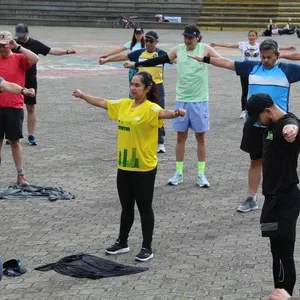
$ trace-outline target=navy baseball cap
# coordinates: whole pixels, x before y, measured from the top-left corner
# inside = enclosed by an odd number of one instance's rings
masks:
[[[18,37],[24,37],[28,32],[28,26],[26,24],[20,23],[16,25],[15,30],[15,36]]]
[[[248,100],[246,104],[246,108],[249,118],[250,119],[246,121],[255,123],[258,119],[260,114],[267,108],[269,108],[275,104],[269,94],[263,93],[256,93],[258,94],[253,94]]]

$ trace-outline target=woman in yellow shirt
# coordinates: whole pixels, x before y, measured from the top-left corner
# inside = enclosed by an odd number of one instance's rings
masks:
[[[158,104],[158,97],[156,84],[153,81],[151,75],[147,72],[138,72],[133,78],[131,82],[130,89],[133,99],[125,98],[117,100],[110,100],[100,97],[95,97],[87,95],[78,89],[73,92],[73,96],[80,98],[92,105],[100,107],[108,110],[108,117],[113,120],[118,120],[118,163],[117,184],[118,192],[122,208],[120,229],[118,238],[112,246],[106,249],[106,254],[116,254],[125,253],[129,251],[127,239],[134,220],[134,205],[136,201],[141,218],[141,223],[143,238],[141,251],[137,255],[135,259],[139,261],[146,261],[153,258],[152,245],[152,239],[154,224],[154,216],[152,208],[152,204],[155,180],[157,168],[157,148],[158,130],[163,124],[163,119],[171,119],[185,115],[185,110],[179,109],[174,111],[166,109],[162,109]]]

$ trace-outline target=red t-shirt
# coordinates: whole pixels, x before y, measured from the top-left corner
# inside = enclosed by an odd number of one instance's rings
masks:
[[[0,75],[5,81],[12,82],[18,84],[24,88],[25,82],[25,78],[26,70],[31,66],[26,56],[22,54],[13,54],[7,57],[0,57]],[[21,94],[15,94],[7,92],[2,92],[4,93],[0,93],[0,108],[2,107],[19,108],[23,108],[24,102],[24,96]]]

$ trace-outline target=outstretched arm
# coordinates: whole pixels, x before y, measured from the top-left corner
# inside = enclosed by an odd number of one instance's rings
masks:
[[[74,97],[82,99],[88,103],[95,106],[100,107],[107,110],[107,102],[108,100],[104,98],[99,97],[95,97],[88,95],[84,94],[81,90],[77,89],[75,90],[74,90],[72,94]]]
[[[184,109],[180,108],[176,110],[174,110],[162,109],[159,113],[159,119],[173,119],[179,116],[182,117],[185,115],[186,111]]]
[[[300,60],[300,52],[293,52],[295,53],[282,54],[281,52],[279,58],[283,58],[291,60]]]
[[[188,56],[191,58],[197,60],[202,63],[209,63],[215,66],[228,69],[234,71],[235,71],[235,65],[233,60],[225,59],[227,58],[218,57],[200,56]]]
[[[214,49],[210,46],[206,44],[204,50],[204,56],[214,57],[218,57],[221,58],[222,56]]]
[[[114,55],[113,55],[106,58],[101,58],[100,56],[99,60],[99,64],[104,64],[108,62],[123,61],[128,59],[128,54],[126,53],[119,53]]]
[[[99,59],[100,61],[100,58],[108,58],[106,57],[111,56],[119,53],[126,50],[127,49],[123,46],[120,47],[116,49],[106,53],[100,56]]]
[[[136,68],[140,66],[147,67],[149,67],[167,63],[171,63],[175,61],[176,61],[177,55],[177,47],[175,47],[166,55],[164,55],[150,59],[140,62],[135,62],[137,63],[131,62],[125,62],[124,65],[125,68]]]
[[[209,45],[212,47],[221,47],[230,48],[234,48],[238,49],[239,48],[239,44],[237,43],[210,43]]]
[[[280,46],[279,49],[279,51],[284,50],[295,51],[296,49],[296,47],[292,46]]]
[[[77,52],[75,51],[77,50],[73,49],[68,50],[70,49],[65,50],[56,48],[51,48],[49,52],[49,54],[58,56],[63,55],[74,54]]]

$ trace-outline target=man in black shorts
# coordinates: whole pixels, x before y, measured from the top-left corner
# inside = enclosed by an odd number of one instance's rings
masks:
[[[296,279],[296,273],[294,259],[294,251],[296,231],[296,224],[300,209],[300,192],[297,185],[299,182],[297,171],[298,158],[300,146],[299,128],[300,122],[298,118],[291,113],[286,113],[276,105],[268,94],[257,93],[251,96],[247,102],[246,107],[249,117],[247,122],[256,122],[267,127],[264,132],[262,161],[263,173],[262,191],[265,198],[260,221],[261,225],[262,237],[270,237],[270,242],[273,261],[273,276],[275,288],[282,288],[292,295]]]
[[[49,54],[56,55],[75,54],[77,50],[73,49],[64,50],[56,48],[51,48],[45,45],[39,41],[29,37],[28,25],[20,23],[16,25],[15,31],[15,35],[17,39],[18,44],[25,48],[30,50],[38,55],[41,54],[45,56]],[[36,97],[29,97],[25,96],[24,103],[26,104],[27,114],[27,118],[28,138],[27,143],[33,146],[38,145],[34,137],[34,133],[36,125],[36,111],[35,107],[36,101]],[[37,68],[34,64],[26,73],[26,77],[25,84],[26,88],[34,88],[37,93]]]

